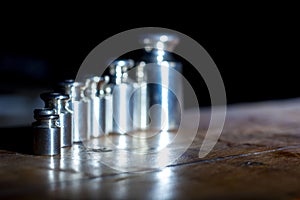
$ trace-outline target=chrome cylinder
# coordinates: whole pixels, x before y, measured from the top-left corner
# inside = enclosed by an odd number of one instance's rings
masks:
[[[37,120],[32,124],[33,136],[33,150],[34,154],[39,155],[56,155],[60,154],[60,149],[61,145],[60,140],[60,128],[57,124],[57,120],[59,119],[59,116],[55,114],[55,111],[51,109],[45,108],[41,109],[35,109],[34,112],[34,118]]]
[[[124,134],[129,132],[133,130],[132,127],[132,121],[131,117],[132,109],[132,105],[130,105],[130,95],[132,91],[132,85],[130,85],[126,83],[121,83],[123,84],[115,85],[113,88],[113,94],[112,99],[113,103],[113,128],[112,132]]]
[[[96,87],[95,95],[93,99],[93,107],[92,116],[91,116],[93,120],[93,137],[98,137],[105,134],[106,130],[110,130],[107,125],[108,119],[112,119],[111,118],[108,113],[112,114],[111,113],[112,111],[113,110],[106,106],[109,105],[110,100],[108,102],[106,97],[110,94],[107,94],[105,88],[106,88],[109,81],[109,77],[107,76],[103,76],[105,77],[99,77],[99,78],[96,83],[95,87]]]
[[[73,107],[73,125],[74,127],[73,142],[81,142],[89,139],[90,137],[90,132],[88,126],[88,122],[90,118],[88,114],[89,107],[89,103],[85,97],[84,95],[85,85],[85,84],[78,82],[74,82],[74,89],[72,94],[73,100],[72,99]]]
[[[96,116],[99,115],[99,104],[97,100],[96,99],[97,85],[100,80],[100,77],[94,76],[86,79],[85,82],[86,90],[85,88],[84,94],[88,103],[88,108],[87,112],[88,117],[87,121],[88,135],[92,136],[93,137],[97,137],[99,131],[99,127],[97,121]]]
[[[108,85],[103,88],[101,94],[100,92],[98,97],[99,101],[99,115],[98,120],[101,131],[101,135],[111,133],[109,132],[113,132],[113,103],[112,90],[110,86]]]
[[[109,67],[110,71],[111,84],[110,86],[112,90],[112,94],[113,116],[112,132],[117,133],[124,134],[132,131],[133,129],[132,119],[131,115],[132,111],[132,107],[130,99],[133,89],[133,83],[128,77],[127,73],[129,69],[133,67],[133,60],[117,60],[112,63]]]
[[[70,118],[71,136],[71,142],[73,143],[74,132],[75,132],[74,128],[74,124],[73,107],[73,100],[74,100],[73,96],[75,92],[74,91],[74,80],[70,79],[59,83],[56,89],[56,91],[62,94],[65,94],[69,96],[69,98],[67,102],[66,103],[65,109],[68,111],[68,115],[69,115],[71,119]]]
[[[90,119],[88,123],[89,128],[90,126],[91,136],[94,137],[98,137],[104,134],[104,132],[101,127],[105,126],[105,121],[106,117],[103,117],[103,112],[105,112],[105,103],[102,101],[105,99],[104,90],[105,85],[107,84],[109,80],[108,76],[103,77],[99,77],[95,76],[95,77],[88,78],[86,81],[87,90],[86,91],[86,96],[88,97],[89,101],[89,113]]]
[[[176,61],[169,52],[173,50],[180,40],[174,35],[153,34],[155,35],[147,35],[142,39],[145,49],[144,57],[141,58],[141,61],[138,65],[139,69],[136,78],[142,80],[138,85],[139,89],[136,89],[134,96],[137,96],[134,105],[136,106],[136,110],[134,113],[134,122],[136,129],[161,131],[174,130],[179,128],[181,117],[181,110],[180,105],[183,105],[182,84],[182,75],[181,77],[182,68],[181,63]],[[146,100],[142,99],[146,96]],[[148,124],[145,129],[146,122]],[[143,75],[140,78],[139,75]]]
[[[154,64],[150,68],[146,68],[147,77],[150,83],[147,86],[148,114],[150,117],[150,123],[148,129],[161,131],[174,130],[178,129],[180,124],[181,116],[181,110],[180,106],[182,101],[182,83],[181,76],[178,76],[178,73],[175,72],[174,69],[180,70],[181,68],[180,63],[171,62],[167,62],[162,64]]]
[[[72,146],[72,113],[66,108],[68,104],[69,98],[70,100],[69,95],[66,95],[58,93],[48,92],[49,93],[44,93],[40,95],[42,100],[45,102],[45,108],[50,108],[54,110],[55,114],[59,115],[59,120],[58,120],[61,130],[61,134],[60,132],[61,137],[60,142],[61,140],[61,147],[65,147]]]
[[[133,113],[132,117],[133,123],[133,130],[139,131],[140,130],[147,130],[148,127],[150,122],[149,113],[148,114],[149,106],[149,101],[147,89],[147,82],[146,77],[144,73],[145,62],[141,62],[136,66],[135,70],[136,80],[137,78],[136,83],[133,84],[133,90],[134,88],[133,94],[131,99],[133,107]]]
[[[70,79],[64,81],[59,83],[56,89],[56,91],[60,93],[69,95],[70,98],[69,99],[67,103],[66,109],[68,109],[72,114],[73,109],[73,105],[72,102],[73,98],[72,96],[74,93],[74,80]]]

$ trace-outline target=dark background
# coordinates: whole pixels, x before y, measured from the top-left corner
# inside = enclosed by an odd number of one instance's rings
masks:
[[[128,12],[111,11],[103,14],[103,9],[95,10],[82,9],[74,10],[70,8],[49,7],[25,9],[20,5],[18,9],[6,9],[2,7],[5,12],[1,12],[0,63],[0,95],[16,93],[20,90],[35,88],[42,88],[49,89],[59,81],[69,78],[74,78],[81,63],[90,51],[105,39],[122,31],[134,28],[148,26],[162,27],[176,30],[186,34],[200,43],[210,55],[221,72],[226,88],[228,103],[248,102],[291,98],[300,96],[298,72],[299,64],[298,56],[299,52],[299,15],[294,5],[269,5],[241,6],[241,8],[224,9],[220,12],[214,9],[204,14],[205,6],[194,10],[185,10],[188,14],[173,15],[169,13],[165,15],[147,15],[147,11],[134,12],[132,18],[127,18]],[[206,86],[200,78],[194,75],[190,76],[186,74],[199,95],[200,106],[206,106],[210,103]],[[117,18],[112,20],[111,16]]]

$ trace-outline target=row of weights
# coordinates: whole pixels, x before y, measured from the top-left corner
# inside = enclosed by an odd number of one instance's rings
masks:
[[[135,64],[132,60],[116,60],[110,64],[107,75],[87,77],[83,82],[76,82],[73,80],[67,80],[59,84],[57,88],[52,92],[45,93],[41,94],[41,98],[45,103],[45,108],[37,109],[34,112],[34,117],[37,121],[33,123],[34,137],[34,153],[38,155],[56,155],[60,153],[60,148],[65,147],[72,146],[73,143],[86,141],[93,137],[96,138],[111,133],[125,134],[129,132],[155,130],[156,132],[177,129],[180,123],[181,110],[182,90],[181,80],[174,71],[181,72],[181,63],[173,60],[171,54],[163,48],[158,48],[163,41],[165,46],[169,45],[173,47],[177,40],[170,36],[170,41],[165,40],[165,38],[156,36],[149,40],[153,43],[145,42],[145,56],[140,61]],[[134,69],[133,78],[129,76],[129,70]]]
[[[34,153],[38,155],[56,155],[60,153],[60,147],[71,147],[72,144],[88,140],[92,137],[96,137],[113,132],[116,133],[125,133],[131,130],[128,122],[124,123],[124,119],[130,121],[129,116],[119,116],[119,122],[113,115],[113,107],[116,113],[129,113],[126,105],[124,108],[125,99],[127,95],[124,86],[130,87],[131,85],[127,83],[127,70],[133,67],[133,60],[117,60],[109,66],[111,72],[110,76],[94,76],[86,78],[84,82],[76,82],[73,80],[67,80],[58,84],[53,92],[42,93],[40,96],[46,107],[34,110],[34,117],[36,121],[33,122],[34,148]],[[112,90],[116,91],[113,94],[122,93],[121,95],[113,95]],[[122,70],[121,74],[116,72]],[[121,98],[124,102],[120,103]],[[113,96],[116,98],[113,102]]]

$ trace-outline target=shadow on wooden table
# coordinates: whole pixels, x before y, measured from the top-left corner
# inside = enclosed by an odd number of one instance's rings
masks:
[[[31,127],[12,127],[10,128],[0,128],[0,150],[4,150],[25,154],[33,154],[33,138],[32,134]]]

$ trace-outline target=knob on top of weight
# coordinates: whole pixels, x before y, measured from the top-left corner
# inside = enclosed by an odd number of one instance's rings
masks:
[[[72,94],[72,89],[74,86],[74,80],[72,79],[68,79],[64,81],[59,83],[56,87],[56,91],[57,91],[70,95]]]
[[[41,99],[43,99],[44,101],[55,100],[53,99],[58,100],[67,100],[69,99],[69,95],[65,94],[58,93],[54,92],[45,92],[47,93],[43,93],[40,95]]]
[[[146,34],[142,36],[141,37],[140,41],[144,46],[147,51],[149,50],[149,51],[153,49],[158,49],[162,50],[173,51],[176,46],[179,42],[179,40],[178,36],[174,34],[164,33],[157,33],[155,34]]]
[[[134,61],[130,59],[126,59],[128,60],[116,60],[110,64],[109,69],[110,69],[109,71],[111,75],[115,76],[119,76],[131,69],[134,65]]]
[[[110,77],[106,75],[107,76],[100,77],[100,79],[97,84],[97,91],[104,90],[104,87],[109,83],[110,79]]]
[[[73,79],[66,79],[68,80],[64,80],[64,81],[59,83],[58,85],[62,87],[68,87],[73,86],[71,85],[75,82],[74,81]]]
[[[48,108],[41,108],[39,109],[35,109],[34,112],[34,118],[37,119],[58,119],[59,117],[60,116],[55,114],[55,110]]]

